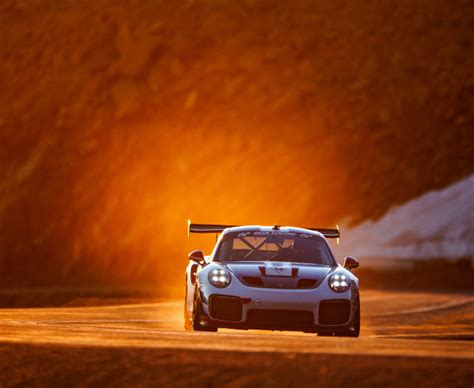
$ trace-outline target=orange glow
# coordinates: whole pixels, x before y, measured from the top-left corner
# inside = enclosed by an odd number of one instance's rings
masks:
[[[181,286],[187,251],[193,248],[213,249],[213,236],[186,238],[186,220],[209,223],[262,224],[333,226],[339,222],[381,216],[388,208],[424,192],[451,183],[472,172],[472,117],[465,80],[471,75],[471,62],[452,59],[466,57],[462,42],[473,35],[455,6],[431,3],[430,13],[422,12],[415,6],[396,10],[382,2],[360,10],[361,4],[350,2],[338,7],[325,2],[304,2],[271,7],[255,2],[164,2],[144,3],[125,11],[109,0],[55,5],[55,1],[5,4],[4,23],[0,23],[0,73],[5,84],[0,90],[0,273],[5,286],[44,284],[155,284],[159,287]]]

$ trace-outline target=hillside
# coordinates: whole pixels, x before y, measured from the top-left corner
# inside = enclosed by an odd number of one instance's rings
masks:
[[[388,209],[434,189],[440,189],[474,172],[474,58],[473,54],[474,6],[473,1],[240,1],[111,1],[4,0],[0,4],[0,272],[5,285],[138,283],[159,281],[161,289],[182,279],[186,250],[201,246],[209,250],[214,238],[186,240],[185,227],[187,218],[203,222],[258,223],[329,226],[341,221],[352,225],[382,216]]]

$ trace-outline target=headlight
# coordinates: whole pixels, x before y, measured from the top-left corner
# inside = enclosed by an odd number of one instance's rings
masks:
[[[229,272],[226,270],[221,268],[217,268],[210,271],[208,277],[211,284],[216,287],[222,288],[226,287],[230,284],[231,280],[231,276]]]
[[[342,273],[335,273],[329,277],[329,285],[332,290],[336,292],[342,292],[347,291],[350,285],[350,277]]]

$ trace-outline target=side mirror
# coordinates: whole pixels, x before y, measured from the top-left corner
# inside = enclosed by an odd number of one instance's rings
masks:
[[[353,257],[349,256],[344,258],[344,268],[350,270],[359,267],[359,261]]]
[[[198,263],[200,263],[204,262],[204,254],[202,250],[193,250],[193,251],[189,253],[188,258],[189,260],[194,261]]]

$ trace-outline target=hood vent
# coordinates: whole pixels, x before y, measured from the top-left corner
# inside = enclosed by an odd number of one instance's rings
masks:
[[[281,281],[267,278],[263,279],[261,277],[253,276],[244,276],[240,279],[248,286],[252,287],[271,288],[294,289],[302,289],[315,288],[318,283],[318,279],[299,279],[298,281],[289,279],[285,281]]]

